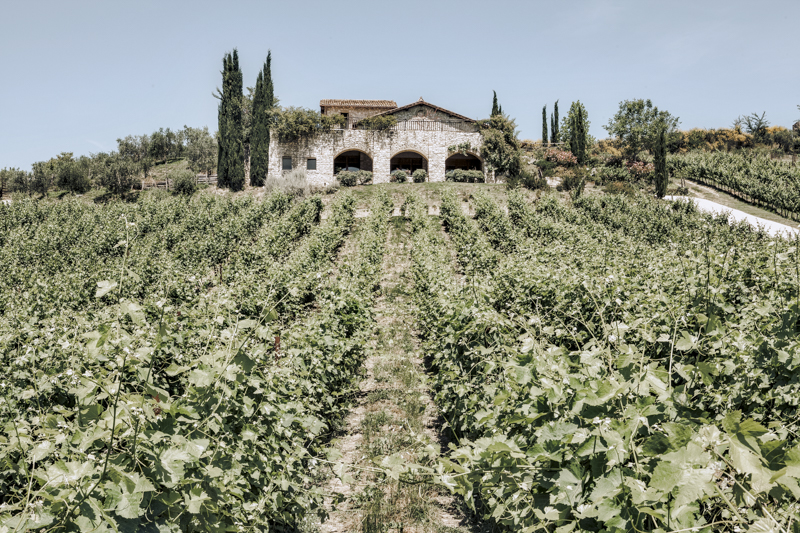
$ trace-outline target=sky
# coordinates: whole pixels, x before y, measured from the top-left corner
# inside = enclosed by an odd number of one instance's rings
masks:
[[[401,106],[420,99],[473,118],[487,118],[495,90],[504,111],[516,120],[521,139],[541,139],[542,107],[551,112],[556,99],[563,117],[573,101],[580,100],[588,111],[592,136],[606,138],[605,126],[624,100],[644,98],[681,119],[680,129],[728,127],[738,115],[764,112],[772,125],[789,126],[800,117],[799,0],[652,0],[471,1],[295,0],[273,1],[157,1],[5,0],[0,25],[0,167],[30,169],[32,163],[66,152],[83,155],[116,149],[116,139],[129,135],[150,133],[159,128],[181,129],[185,125],[217,130],[217,103],[213,94],[220,85],[223,54],[237,47],[245,85],[252,87],[270,49],[275,90],[281,104],[319,109],[319,99],[391,99]]]

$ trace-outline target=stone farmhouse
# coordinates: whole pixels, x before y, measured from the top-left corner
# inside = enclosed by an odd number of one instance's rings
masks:
[[[482,140],[475,120],[426,102],[421,98],[416,102],[399,108],[393,100],[320,100],[320,106],[322,115],[343,114],[347,124],[316,135],[289,143],[278,142],[277,135],[272,135],[270,144],[269,176],[275,178],[298,167],[306,169],[308,182],[321,185],[332,183],[336,174],[343,170],[365,170],[373,172],[373,183],[388,183],[392,171],[400,169],[410,173],[418,169],[426,169],[429,181],[444,181],[446,172],[457,169],[486,171],[480,152]],[[368,117],[393,115],[398,123],[387,129],[376,130],[360,127],[359,121]],[[459,145],[458,152],[448,149]]]

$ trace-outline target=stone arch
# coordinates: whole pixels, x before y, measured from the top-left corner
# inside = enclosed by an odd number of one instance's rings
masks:
[[[445,161],[445,172],[458,168],[467,170],[470,169],[485,171],[483,158],[478,153],[471,151],[459,152],[449,154]]]
[[[390,160],[390,172],[399,169],[404,170],[410,173],[418,169],[422,169],[428,172],[429,158],[422,150],[404,148],[391,155]]]
[[[356,171],[360,170],[373,171],[373,158],[371,154],[360,148],[356,147],[352,147],[339,151],[333,158],[333,171],[334,175],[343,170],[347,170]]]

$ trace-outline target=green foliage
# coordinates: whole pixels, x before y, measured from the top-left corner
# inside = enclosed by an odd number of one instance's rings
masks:
[[[251,161],[250,178],[251,186],[259,187],[263,185],[268,173],[269,157],[270,129],[272,122],[272,113],[274,105],[274,92],[271,74],[271,51],[269,51],[263,69],[258,74],[253,102],[252,121],[252,127],[250,137],[250,147]]]
[[[493,98],[492,109],[490,115],[491,117],[501,114],[500,107],[499,108],[496,92],[497,91],[493,91]]]
[[[441,482],[466,498],[467,503],[503,531],[563,531],[788,530],[797,517],[800,442],[793,429],[800,389],[797,379],[798,260],[796,243],[770,240],[749,228],[728,225],[727,220],[699,214],[691,205],[672,205],[642,197],[579,197],[571,208],[546,195],[534,208],[516,191],[509,193],[508,218],[486,198],[476,198],[476,220],[470,222],[452,200],[443,200],[442,219],[451,237],[452,248],[429,225],[419,224],[413,251],[416,300],[421,331],[425,331],[436,401],[457,443],[446,457]],[[441,269],[453,251],[469,283]],[[487,268],[485,258],[495,256],[497,264]]]
[[[554,105],[554,111],[551,115],[551,126],[550,143],[559,143],[561,140],[559,129],[559,122],[558,99]]]
[[[588,132],[590,125],[587,111],[581,101],[572,102],[567,116],[563,118],[559,130],[559,135],[566,144],[563,149],[570,151],[577,157],[579,164],[585,164],[588,156],[587,152],[595,143],[594,138],[590,136]]]
[[[448,146],[448,154],[454,154],[459,153],[463,155],[467,155],[470,152],[476,151],[476,149],[472,147],[471,143],[469,141],[465,141],[456,145],[452,145]]]
[[[383,131],[388,130],[397,125],[397,117],[393,115],[374,115],[360,120],[355,124],[355,128],[359,129],[377,131]]]
[[[735,122],[736,123],[744,125],[747,132],[753,136],[756,142],[763,142],[766,135],[767,129],[770,123],[765,117],[765,113],[764,111],[760,117],[756,112],[749,115],[740,116]]]
[[[173,190],[178,194],[187,196],[191,196],[197,190],[196,177],[194,173],[188,170],[180,170],[169,173],[167,177],[172,183]]]
[[[136,180],[138,173],[138,166],[133,162],[124,158],[117,153],[108,157],[103,161],[102,166],[99,170],[99,181],[100,185],[106,188],[111,194],[118,195],[122,195],[130,190]]]
[[[478,120],[478,127],[483,139],[481,154],[489,170],[493,170],[499,174],[516,175],[521,170],[522,156],[514,120],[498,113],[486,120]]]
[[[549,145],[548,138],[547,115],[546,108],[546,104],[542,110],[542,142],[543,146]]]
[[[403,170],[397,169],[399,170],[392,171],[390,175],[390,183],[404,183],[408,181],[408,177],[407,173]]]
[[[671,155],[667,157],[668,168],[671,174],[676,177],[690,179],[719,188],[743,199],[767,207],[785,215],[797,217],[800,212],[800,168],[791,166],[763,155],[749,153],[693,152],[685,155]]]
[[[629,182],[633,180],[631,173],[625,165],[619,166],[603,166],[599,171],[597,176],[600,184],[614,182]]]
[[[427,181],[428,174],[426,170],[422,169],[418,169],[413,172],[412,177],[414,183],[423,183]]]
[[[215,167],[218,156],[217,152],[218,148],[216,139],[210,135],[207,127],[199,128],[194,128],[185,126],[182,134],[186,144],[183,152],[189,167],[193,172],[210,174]]]
[[[344,116],[339,114],[333,115],[323,115],[319,112],[311,109],[292,107],[278,108],[273,116],[273,130],[281,142],[293,142],[325,132],[336,126],[342,127],[346,125],[346,120]]]
[[[665,127],[668,134],[676,129],[680,120],[666,111],[659,111],[650,100],[638,100],[627,100],[620,103],[620,108],[604,127],[608,133],[623,144],[626,156],[631,160],[637,160],[639,152],[645,149],[652,149],[655,134],[660,127]]]
[[[218,130],[219,140],[219,146],[217,170],[218,176],[218,186],[236,191],[244,189],[244,136],[242,110],[243,92],[242,74],[239,66],[238,52],[235,48],[232,53],[227,53],[223,61],[223,86],[220,96],[220,103],[218,112],[219,126]]]
[[[506,180],[506,186],[510,189],[515,189],[519,187],[524,187],[531,190],[547,190],[549,187],[545,176],[541,169],[536,165],[534,170],[523,169],[520,173],[515,176],[508,177]]]
[[[476,170],[468,170],[456,169],[446,172],[445,177],[446,181],[465,183],[482,183],[486,180],[483,172]]]
[[[336,178],[341,185],[346,187],[350,187],[358,185],[358,177],[357,172],[347,171],[340,171],[336,176]]]
[[[654,178],[657,198],[663,198],[666,194],[667,189],[669,182],[669,176],[667,166],[666,127],[662,126],[658,130],[656,134],[653,150],[654,162]]]
[[[11,467],[0,478],[0,529],[118,530],[159,528],[172,531],[235,530],[242,522],[255,531],[291,531],[322,510],[323,493],[311,487],[333,423],[341,419],[357,380],[371,326],[371,293],[380,270],[388,220],[386,202],[378,202],[355,236],[352,257],[335,278],[321,278],[353,224],[354,201],[349,195],[334,201],[327,223],[318,225],[321,200],[311,199],[292,207],[288,197],[278,192],[263,202],[199,196],[188,201],[150,194],[137,204],[88,205],[73,201],[53,203],[16,202],[0,213],[0,255],[5,267],[0,274],[0,355],[5,368],[15,368],[3,380],[0,416],[3,432],[0,460]]]
[[[558,187],[558,190],[563,191],[571,191],[576,194],[575,198],[577,198],[582,192],[586,182],[587,176],[585,169],[579,167],[565,175]]]

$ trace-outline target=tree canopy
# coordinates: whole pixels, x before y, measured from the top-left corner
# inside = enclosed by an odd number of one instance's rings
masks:
[[[680,122],[678,118],[665,111],[661,111],[649,100],[638,99],[621,101],[618,111],[603,128],[611,135],[621,142],[629,159],[636,160],[640,151],[653,148],[656,133],[660,127],[664,127],[667,134],[674,131]]]

